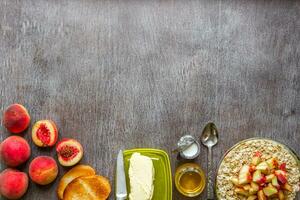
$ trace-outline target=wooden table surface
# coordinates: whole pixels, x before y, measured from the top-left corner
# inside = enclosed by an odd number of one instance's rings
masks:
[[[28,108],[33,121],[50,118],[56,122],[59,128],[59,138],[70,137],[78,139],[84,147],[85,156],[81,162],[94,166],[100,174],[109,177],[113,187],[116,155],[119,149],[127,149],[141,147],[150,147],[164,149],[169,153],[173,172],[177,163],[176,158],[171,152],[180,136],[188,132],[198,138],[206,122],[213,121],[217,124],[220,134],[220,143],[213,149],[214,169],[225,151],[240,140],[256,136],[271,138],[287,144],[300,154],[300,1],[294,1],[141,1],[55,0],[51,1],[41,0],[29,1],[1,0],[0,5],[0,99],[1,114],[10,103],[19,102]],[[31,183],[24,200],[56,199],[55,191],[58,180],[44,188]],[[32,147],[32,158],[39,155],[49,155],[56,156],[55,149],[40,149],[32,144],[29,129],[23,136],[29,140]],[[207,157],[207,150],[202,146],[198,161],[206,171]],[[172,199],[179,200],[187,199],[180,195],[174,187]],[[1,125],[1,141],[10,135]],[[60,168],[59,178],[67,169]],[[194,199],[205,199],[206,193]],[[29,161],[23,169],[28,170]],[[114,199],[114,191],[109,199]],[[1,170],[6,167],[2,163]]]

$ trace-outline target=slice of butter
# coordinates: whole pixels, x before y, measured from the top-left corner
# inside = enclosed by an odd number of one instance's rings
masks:
[[[153,181],[154,183],[155,172],[152,160],[149,157],[141,155],[140,153],[133,153],[130,159],[129,173],[130,185],[130,192],[129,199],[132,200],[151,200],[153,195],[154,188]]]

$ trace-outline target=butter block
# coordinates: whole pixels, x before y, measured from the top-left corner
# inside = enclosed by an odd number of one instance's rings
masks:
[[[144,156],[139,153],[133,153],[130,159],[129,173],[130,185],[130,190],[129,199],[132,200],[151,200],[153,195],[154,187],[153,182],[154,184],[155,170],[151,158]]]

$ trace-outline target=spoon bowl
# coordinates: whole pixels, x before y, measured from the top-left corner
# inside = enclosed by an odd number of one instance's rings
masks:
[[[211,147],[217,144],[218,140],[218,131],[215,124],[213,122],[209,122],[205,127],[203,130],[201,137],[201,141],[204,146]]]

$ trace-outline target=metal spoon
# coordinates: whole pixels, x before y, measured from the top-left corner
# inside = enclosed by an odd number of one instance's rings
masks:
[[[218,132],[216,127],[214,123],[210,122],[204,127],[201,137],[201,140],[202,144],[208,148],[208,176],[207,195],[207,199],[209,200],[213,200],[214,198],[213,185],[212,174],[213,172],[212,167],[212,147],[217,144],[218,140]]]

